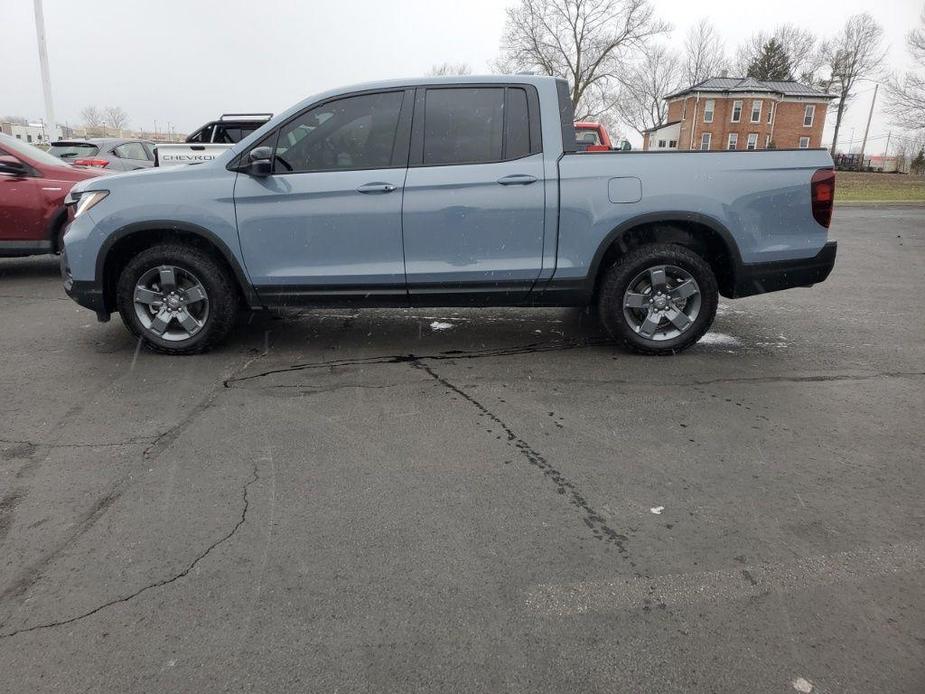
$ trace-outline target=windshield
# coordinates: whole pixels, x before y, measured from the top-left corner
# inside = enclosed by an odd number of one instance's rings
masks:
[[[49,165],[65,166],[67,164],[60,159],[30,144],[24,143],[12,137],[4,136],[0,138],[0,146],[12,152],[42,164]]]
[[[99,152],[99,147],[90,143],[55,143],[49,148],[48,153],[61,159],[74,159],[78,157],[87,157],[95,155]]]

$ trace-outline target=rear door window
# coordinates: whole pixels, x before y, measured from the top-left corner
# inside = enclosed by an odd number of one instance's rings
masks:
[[[114,148],[113,152],[118,158],[143,161],[148,159],[147,154],[143,146],[140,142],[128,142]]]
[[[514,159],[526,156],[531,153],[531,134],[528,103],[526,91],[521,88],[508,88],[505,105],[504,146],[503,157],[507,160]]]
[[[423,158],[424,165],[470,164],[502,161],[503,116],[505,88],[481,88],[450,88],[428,89],[425,96]]]

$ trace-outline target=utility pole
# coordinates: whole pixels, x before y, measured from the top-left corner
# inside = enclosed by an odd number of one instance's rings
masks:
[[[864,158],[864,153],[868,136],[871,121],[879,86],[879,84],[876,84],[874,93],[872,99],[868,118],[862,142],[859,163],[859,170],[863,168]]]
[[[51,139],[57,139],[56,130],[56,123],[52,98],[49,67],[48,63],[42,0],[34,0],[34,12],[42,81],[46,116],[45,121],[51,129]]]

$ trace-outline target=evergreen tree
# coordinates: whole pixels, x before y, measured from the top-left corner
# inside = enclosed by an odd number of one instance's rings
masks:
[[[776,81],[792,79],[791,59],[782,45],[776,38],[771,38],[762,48],[749,65],[747,75],[758,80],[769,80]]]

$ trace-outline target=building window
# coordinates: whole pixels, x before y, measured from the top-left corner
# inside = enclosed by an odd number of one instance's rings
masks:
[[[715,104],[715,100],[711,99],[705,100],[704,113],[704,123],[712,123],[714,118]]]
[[[677,147],[677,140],[670,140],[669,143],[669,148],[673,149]]]
[[[732,111],[731,122],[737,123],[740,122],[743,104],[742,100],[737,100],[733,102],[733,109]]]
[[[810,143],[810,139],[807,135],[800,138],[799,143],[799,149],[805,149],[809,148]]]
[[[658,148],[665,148],[666,146],[666,140],[663,139],[658,141]]]
[[[758,133],[750,133],[747,138],[747,142],[746,149],[749,150],[755,150],[757,147]]]
[[[771,148],[770,147],[771,139],[771,135],[767,133],[766,138],[765,145],[765,149]]]
[[[762,100],[754,100],[752,104],[751,119],[751,123],[756,123],[760,122],[761,117],[762,105]]]
[[[767,117],[767,123],[770,124],[772,123],[774,109],[774,105],[772,101],[770,104],[769,102],[769,107]]]
[[[27,134],[27,142],[31,143],[33,138],[31,134]]]
[[[803,123],[804,127],[811,127],[814,122],[815,109],[815,105],[809,104],[805,106]]]
[[[707,132],[702,134],[700,150],[709,150],[711,147],[711,133]]]
[[[735,150],[737,147],[738,133],[729,133],[728,137],[727,148],[729,150]]]

